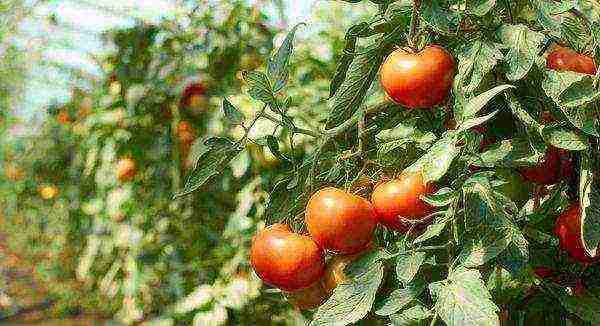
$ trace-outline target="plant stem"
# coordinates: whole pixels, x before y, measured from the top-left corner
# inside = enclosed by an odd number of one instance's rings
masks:
[[[264,116],[264,114],[268,106],[269,105],[265,104],[262,109],[258,112],[251,122],[249,126],[245,128],[245,131],[243,137],[238,141],[238,145],[241,145],[248,138],[249,132],[250,132],[252,128],[259,119]]]
[[[321,136],[318,132],[294,126],[292,132],[294,133],[298,133],[308,135],[317,138]],[[278,119],[275,117],[265,112],[261,116],[273,122],[278,124],[283,125],[283,121]]]
[[[414,50],[417,51],[418,49],[417,50],[415,39],[418,31],[420,15],[419,14],[420,9],[422,1],[423,0],[413,0],[413,7],[412,12],[409,32],[408,39],[409,46]]]

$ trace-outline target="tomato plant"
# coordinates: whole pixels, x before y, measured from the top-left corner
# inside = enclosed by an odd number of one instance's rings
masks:
[[[599,79],[596,66],[600,41],[597,29],[600,5],[587,0],[562,3],[547,1],[517,2],[395,1],[375,1],[377,13],[347,29],[344,50],[331,79],[327,113],[316,123],[306,124],[293,109],[287,90],[295,81],[289,79],[295,35],[301,25],[295,26],[270,58],[266,70],[241,73],[249,96],[258,103],[255,112],[247,114],[224,99],[222,106],[233,124],[241,124],[244,131],[237,139],[200,155],[182,194],[201,188],[206,179],[199,176],[218,174],[209,164],[221,164],[259,144],[273,153],[282,164],[279,176],[271,184],[265,217],[267,223],[286,223],[299,232],[306,231],[325,252],[329,263],[340,261],[342,254],[358,252],[363,245],[371,242],[377,249],[337,268],[340,281],[325,281],[333,290],[330,297],[310,314],[312,325],[390,322],[400,324],[439,323],[458,325],[552,322],[566,318],[575,322],[594,322],[600,300],[573,281],[596,270],[595,257],[600,240],[598,194]],[[276,123],[286,134],[253,139],[252,129],[264,119]],[[558,239],[553,233],[555,219],[574,201],[582,209],[577,213],[563,213],[557,220]],[[539,278],[540,266],[553,270],[564,279]],[[367,223],[371,205],[379,226]],[[284,152],[282,148],[295,148],[308,144],[303,152]],[[572,270],[568,256],[583,264]]]
[[[10,234],[16,247],[29,249],[29,261],[44,261],[35,274],[46,279],[60,315],[89,306],[127,323],[153,321],[247,324],[275,323],[293,319],[289,308],[295,306],[312,325],[399,324],[495,325],[500,324],[593,324],[600,319],[600,270],[597,260],[600,243],[600,129],[599,90],[600,6],[593,0],[556,1],[348,0],[344,18],[357,21],[324,42],[321,34],[298,39],[310,26],[299,24],[277,39],[261,13],[238,1],[225,11],[192,12],[182,23],[166,21],[156,26],[141,25],[113,32],[115,51],[103,59],[109,78],[70,103],[53,107],[42,133],[23,149],[20,160],[9,153],[1,190],[3,210],[10,213]],[[332,28],[343,20],[331,19],[323,23]],[[56,190],[43,190],[38,185],[60,185]]]

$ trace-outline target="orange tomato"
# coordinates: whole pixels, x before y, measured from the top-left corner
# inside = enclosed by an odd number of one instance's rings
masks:
[[[323,248],[342,254],[352,254],[363,250],[372,240],[377,221],[373,208],[367,200],[332,187],[328,187],[320,190],[311,196],[306,208],[305,218],[309,232],[315,241]]]
[[[389,97],[397,103],[412,109],[433,107],[441,103],[448,94],[453,83],[455,64],[453,57],[448,51],[437,45],[430,45],[416,53],[402,49],[395,50],[387,58],[381,68],[380,75],[381,85]]]

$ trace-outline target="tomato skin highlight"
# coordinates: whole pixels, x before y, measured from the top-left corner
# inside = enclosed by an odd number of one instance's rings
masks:
[[[550,147],[544,161],[537,166],[520,168],[519,171],[525,180],[533,182],[542,185],[550,185],[558,182],[561,170],[561,161],[558,149],[554,147]]]
[[[570,71],[587,74],[595,75],[597,71],[597,65],[592,57],[581,54],[569,48],[558,46],[548,55],[546,62],[548,69],[560,71]]]
[[[293,233],[286,225],[278,223],[268,227],[258,233],[253,240],[250,252],[250,262],[257,275],[266,283],[277,287],[284,291],[293,292],[311,286],[322,277],[325,270],[325,263],[322,249],[308,236]]]
[[[579,202],[575,202],[568,207],[558,218],[555,223],[554,233],[559,237],[560,248],[568,253],[572,259],[579,262],[588,264],[598,262],[600,257],[593,258],[588,256],[585,250],[581,237],[581,224],[580,220],[581,216],[581,208]]]
[[[379,185],[374,189],[371,199],[380,222],[389,228],[402,232],[408,231],[409,226],[398,217],[400,217],[411,220],[417,220],[427,215],[434,210],[434,207],[420,199],[420,195],[432,193],[435,188],[431,185],[424,185],[422,173],[409,173],[403,172],[399,178]]]
[[[452,86],[455,67],[455,62],[451,54],[441,46],[435,45],[430,45],[417,53],[411,53],[403,49],[397,49],[387,57],[381,68],[380,75],[381,85],[389,97],[397,103],[412,109],[433,107],[441,103],[447,96]]]
[[[377,220],[374,209],[369,202],[363,198],[332,187],[328,187],[318,191],[311,196],[306,208],[305,218],[310,235],[322,248],[327,249],[339,254],[350,254],[360,252],[372,242],[374,230],[377,224]]]

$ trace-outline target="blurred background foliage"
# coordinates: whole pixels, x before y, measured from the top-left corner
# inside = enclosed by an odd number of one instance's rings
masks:
[[[22,47],[28,44],[52,46],[51,35],[31,43],[23,42],[23,20],[64,28],[54,12],[34,9],[52,2],[9,1],[0,3],[0,172],[0,320],[42,320],[85,316],[128,323],[194,323],[198,325],[295,324],[304,320],[279,294],[265,290],[248,265],[247,253],[252,235],[263,224],[267,193],[283,166],[277,155],[302,156],[306,148],[281,145],[281,153],[272,153],[257,141],[225,168],[224,177],[210,183],[191,196],[173,200],[208,137],[239,137],[244,129],[227,124],[220,104],[224,96],[250,118],[260,105],[239,92],[245,90],[240,71],[264,69],[266,57],[281,43],[290,27],[285,17],[295,6],[294,2],[226,0],[176,3],[179,9],[172,16],[152,21],[132,14],[135,23],[101,33],[102,46],[89,53],[98,66],[97,75],[47,60],[39,47]],[[293,105],[289,113],[308,126],[324,118],[329,82],[342,51],[345,29],[358,19],[371,14],[376,7],[320,1],[312,5],[310,25],[300,27],[288,90]],[[69,75],[69,95],[39,106],[40,99],[31,100],[31,76],[41,64]],[[260,139],[281,131],[267,121],[253,129],[252,139]],[[133,159],[135,175],[130,179],[120,178],[120,159]],[[44,87],[54,87],[52,78],[34,85],[42,95]]]

